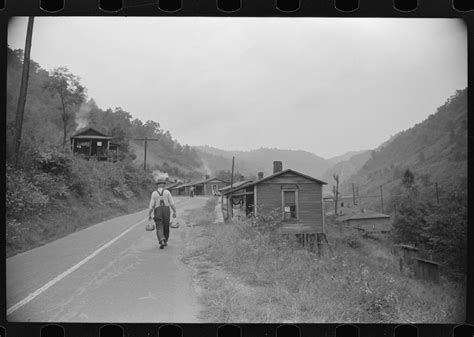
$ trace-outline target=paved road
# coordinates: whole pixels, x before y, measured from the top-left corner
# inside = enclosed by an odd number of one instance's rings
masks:
[[[169,246],[163,250],[159,249],[155,233],[144,231],[147,210],[113,219],[90,227],[45,245],[9,258],[6,263],[7,281],[7,317],[8,321],[103,322],[198,322],[197,317],[199,310],[192,288],[191,272],[180,260],[186,241],[192,239],[186,236],[189,230],[181,216],[185,210],[204,206],[207,199],[203,197],[189,198],[179,196],[176,200],[180,229],[170,229]]]

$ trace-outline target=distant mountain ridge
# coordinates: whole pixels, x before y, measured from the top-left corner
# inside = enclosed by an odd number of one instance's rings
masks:
[[[337,156],[327,159],[329,161],[334,165],[340,162],[347,161],[351,159],[353,157],[357,155],[365,153],[371,150],[365,149],[367,150],[351,151],[347,152],[339,156]]]
[[[335,158],[347,158],[343,160],[337,162],[332,166],[324,172],[321,179],[329,183],[325,187],[325,191],[328,192],[332,191],[332,186],[335,182],[333,175],[336,174],[339,176],[339,180],[340,184],[346,181],[353,175],[357,173],[367,161],[370,158],[371,150],[365,150],[363,151],[353,151],[347,154],[354,153],[353,155],[349,157],[343,155]]]
[[[325,171],[330,167],[331,163],[325,159],[307,151],[299,150],[286,150],[271,148],[264,148],[248,151],[227,151],[208,146],[196,146],[195,148],[198,152],[203,160],[207,163],[211,171],[230,170],[233,155],[235,158],[235,169],[243,174],[250,175],[256,175],[260,170],[266,175],[272,174],[273,170],[273,161],[283,161],[283,169],[291,168],[319,179]]]

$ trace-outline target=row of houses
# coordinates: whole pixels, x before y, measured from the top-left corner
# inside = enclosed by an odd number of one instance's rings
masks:
[[[167,186],[167,188],[173,196],[189,196],[193,195],[198,196],[202,196],[219,195],[219,190],[227,185],[228,183],[221,179],[207,175],[206,175],[204,179],[199,181],[191,182],[187,183],[181,182],[175,182]]]
[[[273,166],[273,174],[266,177],[259,171],[257,181],[245,180],[239,181],[231,184],[215,177],[206,176],[203,180],[188,183],[174,182],[167,186],[173,196],[190,196],[193,192],[195,196],[218,195],[221,199],[221,210],[225,220],[240,217],[257,216],[267,214],[272,214],[281,219],[288,230],[293,229],[298,232],[319,233],[324,233],[325,219],[325,205],[326,201],[322,194],[323,186],[326,182],[291,169],[283,170],[282,161],[274,161]],[[365,209],[358,209],[347,202],[344,213],[339,216],[336,221],[361,230],[375,232],[386,232],[390,230],[391,222],[390,216]]]
[[[330,198],[322,198],[322,185],[328,183],[291,169],[283,170],[282,161],[273,161],[273,174],[267,177],[263,177],[263,172],[259,172],[257,181],[243,180],[231,184],[221,179],[207,175],[200,181],[186,183],[174,181],[167,186],[173,196],[188,196],[193,195],[200,196],[221,195],[222,211],[225,219],[241,216],[247,217],[251,214],[257,216],[262,213],[276,212],[289,225],[297,225],[302,230],[324,232],[325,202],[327,210],[334,201]],[[89,127],[80,131],[71,137],[71,147],[74,154],[82,155],[88,158],[94,157],[100,160],[107,160],[116,161],[118,156],[118,145],[112,141],[114,138],[93,128]],[[335,221],[366,231],[377,231],[386,232],[390,230],[391,222],[390,216],[365,209],[358,210],[349,196],[348,198],[339,198],[339,216]]]

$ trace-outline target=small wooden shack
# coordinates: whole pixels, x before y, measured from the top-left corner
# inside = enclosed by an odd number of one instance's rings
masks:
[[[363,230],[365,232],[390,232],[391,228],[391,219],[390,215],[384,214],[369,210],[361,209],[360,212],[353,213],[348,215],[337,218],[336,221],[337,221],[357,229]]]
[[[174,181],[168,181],[166,186],[164,187],[171,192],[173,188],[177,187],[178,186],[183,183],[176,180],[176,181],[172,182]]]
[[[191,189],[194,188],[194,196],[200,196],[219,195],[219,189],[224,187],[228,184],[226,182],[218,178],[206,175],[204,180],[189,183],[184,185],[184,190],[185,195],[190,195]]]
[[[179,183],[175,185],[170,187],[169,190],[173,197],[174,196],[184,196],[186,195],[185,186],[187,184],[180,182]]]
[[[88,159],[93,158],[100,160],[117,161],[119,148],[118,144],[112,142],[113,137],[105,134],[91,127],[79,131],[70,138],[71,142],[71,148],[74,155],[81,155]]]
[[[307,233],[324,233],[324,208],[322,196],[322,186],[327,183],[320,180],[301,173],[291,169],[283,170],[282,163],[276,160],[273,166],[273,174],[267,177],[263,177],[259,174],[260,179],[254,182],[246,182],[239,186],[223,192],[222,205],[224,219],[233,218],[233,206],[237,199],[244,209],[246,214],[252,213],[257,216],[261,213],[266,214],[273,212],[282,219],[283,225],[280,229],[281,232],[302,234]]]

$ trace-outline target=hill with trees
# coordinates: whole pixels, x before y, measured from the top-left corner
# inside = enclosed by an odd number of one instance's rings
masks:
[[[23,51],[7,48],[6,180],[6,247],[8,256],[31,248],[101,221],[107,218],[145,208],[151,191],[154,187],[151,170],[159,170],[171,177],[186,179],[203,176],[204,169],[196,150],[173,139],[169,131],[164,131],[156,120],[143,122],[121,107],[104,109],[99,108],[92,98],[87,98],[87,89],[81,83],[81,79],[65,67],[59,67],[50,71],[43,70],[34,60],[30,60],[29,76],[21,135],[21,146],[17,153],[15,147],[15,139],[17,132],[16,119],[23,65]],[[85,159],[72,154],[69,141],[71,136],[86,127],[92,127],[114,137],[114,142],[119,145],[119,159],[116,163]],[[148,172],[143,171],[143,142],[133,140],[146,137],[159,139],[148,144]]]
[[[456,190],[465,190],[467,186],[467,89],[463,89],[448,98],[444,105],[438,108],[436,112],[423,121],[408,129],[399,133],[370,153],[370,157],[360,170],[347,179],[340,187],[340,192],[347,195],[352,193],[352,183],[359,187],[359,195],[380,195],[380,185],[388,198],[394,188],[400,185],[400,181],[406,169],[410,169],[421,183],[423,192],[435,197],[435,184],[436,182],[440,193]],[[379,200],[367,199],[365,203],[370,207],[378,204]]]

